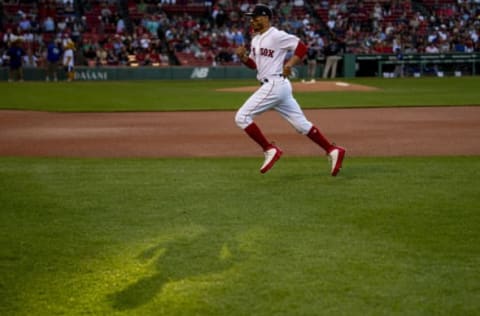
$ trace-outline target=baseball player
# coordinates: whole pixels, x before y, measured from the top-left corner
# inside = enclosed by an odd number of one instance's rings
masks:
[[[74,67],[74,54],[75,44],[70,40],[66,43],[65,48],[65,50],[63,54],[63,64],[65,68],[67,75],[67,81],[71,82],[72,81],[73,81],[75,76]]]
[[[268,140],[253,120],[258,115],[273,108],[300,133],[307,136],[325,150],[331,161],[331,175],[336,176],[340,170],[345,153],[345,149],[330,143],[320,131],[306,117],[292,94],[292,87],[288,78],[294,65],[300,62],[307,52],[307,47],[295,36],[271,26],[272,12],[268,6],[257,3],[252,12],[245,14],[252,17],[251,22],[252,29],[256,33],[251,42],[251,49],[248,55],[245,46],[240,46],[236,49],[236,53],[242,62],[249,68],[257,70],[257,78],[261,84],[260,88],[243,104],[236,114],[235,119],[236,124],[246,132],[264,151],[265,159],[260,169],[260,173],[265,173],[272,168],[275,163],[282,155],[282,150]],[[285,57],[290,50],[294,55],[285,63]]]

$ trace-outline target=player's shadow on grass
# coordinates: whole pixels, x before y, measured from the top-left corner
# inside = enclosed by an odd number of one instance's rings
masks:
[[[155,272],[151,275],[142,278],[131,284],[127,287],[117,292],[108,295],[107,298],[114,309],[121,310],[126,310],[138,308],[148,303],[158,295],[167,283],[197,277],[205,276],[210,274],[219,273],[228,269],[241,260],[241,254],[236,245],[232,246],[228,245],[224,242],[225,238],[219,234],[207,232],[191,237],[182,237],[172,241],[159,244],[142,252],[137,259],[143,262],[148,261],[153,261]]]

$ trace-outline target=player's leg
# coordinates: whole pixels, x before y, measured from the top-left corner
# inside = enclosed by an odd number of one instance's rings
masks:
[[[254,118],[259,115],[272,108],[275,104],[277,98],[274,96],[272,86],[271,84],[267,86],[263,86],[250,96],[237,112],[235,116],[235,121],[236,125],[245,131],[255,142],[261,146],[264,151],[268,149],[271,145],[255,122],[254,123]]]
[[[58,62],[56,62],[52,64],[52,68],[53,78],[55,82],[58,81]]]
[[[308,120],[295,99],[293,97],[289,104],[283,104],[275,108],[281,115],[285,119],[300,133],[303,135],[305,135],[322,148],[328,153],[333,147],[332,143],[321,133],[319,129]]]
[[[316,73],[317,65],[317,61],[315,60],[312,61],[311,73],[311,77],[310,82],[315,82]]]
[[[325,64],[323,73],[323,77],[324,79],[328,78],[328,74],[329,74],[332,62],[331,58],[328,55],[325,60]]]
[[[336,78],[338,62],[340,57],[336,56],[335,56],[332,58],[333,60],[331,74],[331,78]]]
[[[47,60],[46,69],[46,74],[45,81],[50,81],[51,73],[52,66],[50,61],[49,63]]]
[[[74,78],[75,75],[73,66],[68,66],[67,73],[67,81],[71,82],[75,79]]]
[[[324,149],[331,161],[332,165],[331,172],[332,176],[336,176],[341,168],[345,152],[344,148],[334,145],[323,135],[319,129],[308,120],[298,103],[292,95],[284,100],[285,101],[275,108],[281,115],[285,119],[301,134],[305,135],[323,149]]]
[[[271,143],[265,136],[261,130],[254,121],[254,117],[268,110],[273,107],[277,99],[273,93],[273,86],[270,84],[261,87],[240,107],[235,116],[235,121],[238,126],[245,131],[245,133],[261,147],[264,153],[265,157],[264,163],[260,169],[261,173],[264,173],[271,169],[275,163],[282,155],[282,151],[276,146]]]

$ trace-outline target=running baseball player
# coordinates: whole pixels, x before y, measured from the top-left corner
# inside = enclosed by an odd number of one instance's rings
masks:
[[[249,68],[257,70],[257,78],[261,84],[260,88],[243,104],[236,114],[235,121],[238,126],[263,149],[265,157],[264,162],[260,169],[260,173],[265,173],[273,167],[275,163],[282,155],[282,150],[268,140],[254,121],[254,117],[270,109],[274,109],[300,133],[307,136],[319,146],[324,149],[331,161],[331,175],[336,176],[340,171],[345,154],[345,149],[329,142],[326,138],[305,116],[302,110],[292,94],[292,87],[288,78],[294,65],[300,62],[307,52],[307,47],[299,38],[271,26],[272,12],[268,6],[261,4],[257,4],[252,11],[245,15],[250,16],[252,29],[256,33],[251,42],[251,49],[249,54],[244,46],[240,46],[236,49],[236,53],[242,62]],[[293,51],[293,56],[285,63],[286,54]]]

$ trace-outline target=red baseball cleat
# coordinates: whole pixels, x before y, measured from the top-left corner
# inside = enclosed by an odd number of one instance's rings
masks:
[[[331,173],[332,176],[336,176],[339,172],[342,166],[342,164],[346,151],[344,148],[338,146],[334,146],[332,150],[328,153],[328,156],[332,164]]]
[[[272,168],[277,160],[282,156],[283,152],[277,147],[273,145],[272,146],[272,147],[264,152],[265,158],[264,162],[261,168],[260,169],[261,174],[265,173]]]

